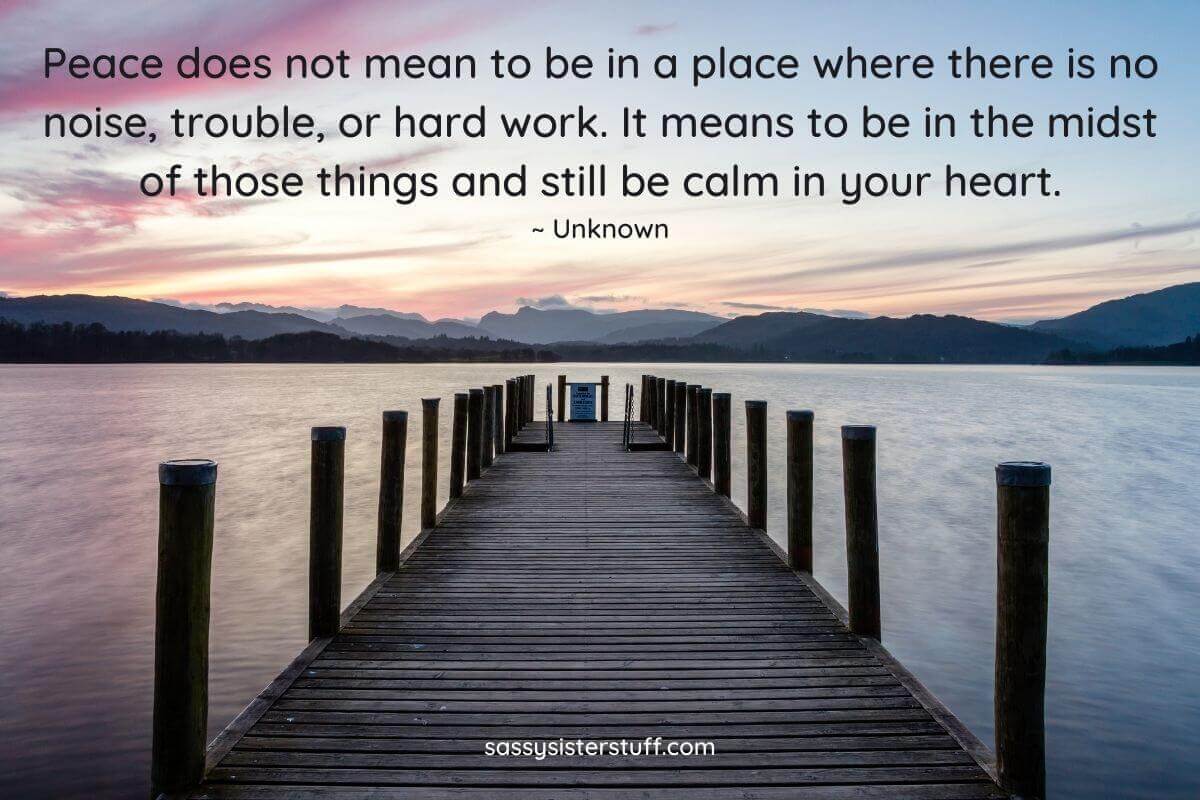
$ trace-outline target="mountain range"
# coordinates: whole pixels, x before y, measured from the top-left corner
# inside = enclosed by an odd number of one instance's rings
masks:
[[[271,306],[255,303],[229,303],[200,307],[119,297],[70,295],[0,298],[0,318],[23,324],[43,323],[101,324],[110,331],[177,331],[184,334],[211,334],[254,340],[285,334],[312,332],[380,340],[397,344],[422,340],[495,340],[533,345],[559,345],[558,350],[602,356],[605,348],[634,357],[638,352],[667,358],[671,348],[733,355],[744,360],[980,362],[1036,363],[1061,350],[1096,351],[1117,347],[1172,344],[1200,332],[1200,283],[1189,283],[1103,303],[1062,318],[1018,326],[982,321],[963,316],[845,317],[809,312],[772,312],[728,318],[687,310],[661,308],[601,314],[583,309],[541,309],[525,306],[514,313],[490,312],[477,322],[459,319],[429,320],[417,313],[348,305],[322,309]]]
[[[1101,303],[1085,310],[1060,319],[1040,321],[1030,326],[1033,330],[1056,334],[1103,349],[1124,346],[1166,345],[1179,342],[1200,332],[1200,282],[1193,282]]]

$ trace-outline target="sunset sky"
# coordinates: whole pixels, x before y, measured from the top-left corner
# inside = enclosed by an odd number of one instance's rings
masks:
[[[445,316],[472,316],[529,302],[608,309],[673,306],[726,314],[781,308],[847,309],[875,314],[960,313],[1001,321],[1061,316],[1101,300],[1199,279],[1199,63],[1193,54],[1200,9],[1195,3],[972,3],[808,2],[714,3],[393,2],[388,0],[139,3],[111,0],[105,4],[0,0],[0,290],[12,295],[81,292],[196,302],[243,301],[322,307],[349,303]],[[386,198],[327,199],[316,196],[311,175],[323,164],[440,172],[507,169],[526,162],[533,173],[586,162],[607,163],[613,193],[620,164],[674,174],[729,168],[822,171],[942,171],[947,162],[964,171],[1052,170],[1060,198],[961,200],[940,198],[872,200],[847,208],[837,198],[787,199],[462,199],[443,194],[402,206]],[[714,81],[695,89],[685,80],[493,81],[384,80],[321,81],[45,80],[41,75],[42,48],[55,45],[73,53],[156,52],[169,64],[197,44],[205,53],[271,53],[277,66],[287,53],[471,53],[485,66],[493,48],[539,56],[546,46],[603,60],[608,47],[642,56],[644,69],[657,53],[734,52],[792,53],[800,57],[805,77],[788,81]],[[1084,112],[1088,106],[1159,115],[1156,139],[984,141],[970,138],[866,142],[862,138],[704,141],[623,140],[619,134],[621,106],[638,105],[652,112],[843,112],[855,122],[864,103],[886,112],[919,114],[926,105],[960,116],[988,102],[1009,113]],[[849,45],[864,53],[924,52],[938,59],[955,46],[991,53],[1045,52],[1061,63],[1068,47],[1098,55],[1152,53],[1160,64],[1155,80],[818,81],[808,74],[811,53],[835,53]],[[414,112],[469,112],[486,103],[496,132],[499,111],[571,111],[581,102],[600,114],[611,135],[598,141],[396,140],[387,124],[395,104]],[[179,141],[165,134],[169,111],[276,110],[284,104],[314,114],[327,131],[347,111],[384,113],[383,135],[364,141],[332,136],[325,141]],[[312,195],[296,200],[241,202],[195,198],[146,199],[136,190],[139,175],[172,165],[301,171]],[[43,139],[43,113],[96,108],[150,116],[159,141]],[[667,241],[569,241],[530,229],[589,217],[604,220],[670,224]]]

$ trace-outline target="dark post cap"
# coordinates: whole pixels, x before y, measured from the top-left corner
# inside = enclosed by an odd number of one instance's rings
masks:
[[[788,421],[810,421],[814,419],[814,412],[811,410],[790,410],[786,412],[786,417]]]
[[[759,400],[748,400],[744,402],[747,409],[765,409],[767,406],[767,401]]]
[[[470,395],[483,395],[483,388],[472,388],[468,390]]]
[[[406,421],[408,416],[408,412],[403,410],[384,410],[382,416],[385,421]]]
[[[427,405],[438,406],[440,402],[441,397],[435,397],[433,398],[422,398],[422,404]]]
[[[1041,462],[1019,461],[1015,462],[1002,462],[995,467],[997,486],[1032,487],[1050,486],[1051,482],[1051,468],[1049,464]]]
[[[341,426],[319,426],[311,428],[311,437],[313,442],[328,441],[344,441],[346,438],[346,428]]]
[[[731,393],[725,392],[713,392],[712,396],[714,400],[719,399],[731,399]]]
[[[842,425],[841,430],[843,439],[854,440],[875,440],[876,436],[876,426],[872,425]]]
[[[456,399],[468,399],[468,392],[458,392],[454,395]]]
[[[217,463],[211,460],[203,459],[181,459],[162,462],[158,465],[158,477],[161,485],[172,486],[199,486],[212,484],[216,482],[217,474]]]

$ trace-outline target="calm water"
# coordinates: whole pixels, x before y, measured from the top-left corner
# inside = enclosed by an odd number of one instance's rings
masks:
[[[1053,797],[1195,797],[1200,795],[1200,471],[1200,369],[950,367],[572,365],[537,368],[540,386],[562,370],[578,378],[612,375],[614,418],[622,384],[645,371],[682,377],[734,393],[734,499],[745,505],[741,400],[769,400],[771,465],[783,464],[783,412],[809,406],[817,412],[817,577],[844,600],[838,424],[877,423],[885,643],[986,742],[991,742],[995,548],[993,464],[1003,459],[1040,459],[1053,463],[1049,683],[1049,777]],[[165,458],[210,457],[221,462],[213,575],[211,726],[215,733],[302,648],[305,641],[308,430],[314,423],[348,425],[344,600],[354,598],[373,572],[380,411],[410,409],[410,454],[420,437],[420,397],[441,395],[444,434],[453,391],[499,381],[518,369],[506,365],[0,366],[0,795],[7,797],[144,797],[147,787],[151,696],[156,526],[156,463]],[[775,537],[784,530],[782,470],[772,469],[770,529]],[[410,458],[406,535],[415,534],[419,463]]]

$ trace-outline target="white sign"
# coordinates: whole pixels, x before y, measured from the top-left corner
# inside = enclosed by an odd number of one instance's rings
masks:
[[[596,389],[595,384],[585,383],[571,383],[570,388],[570,420],[596,421]]]

